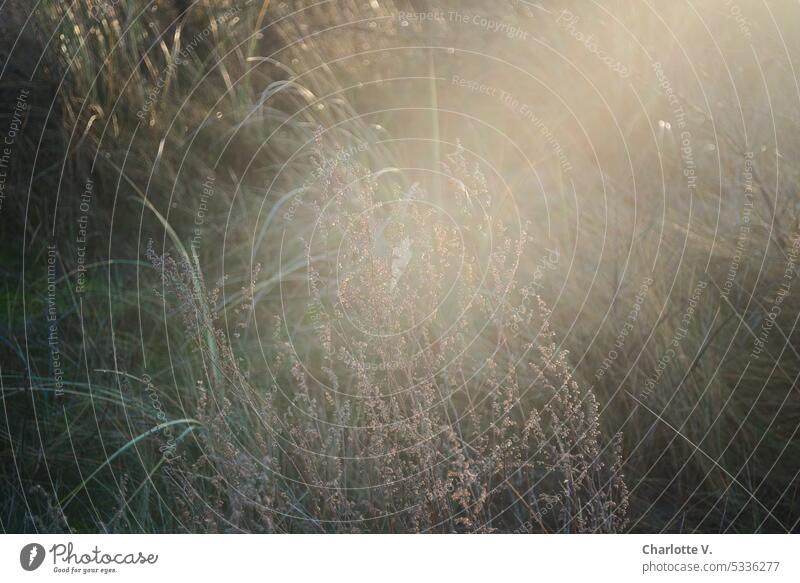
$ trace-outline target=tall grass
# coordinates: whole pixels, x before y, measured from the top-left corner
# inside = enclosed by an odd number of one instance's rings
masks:
[[[449,532],[796,531],[798,353],[794,348],[797,201],[794,191],[795,119],[789,6],[743,2],[748,38],[724,1],[692,6],[499,3],[326,2],[302,4],[232,1],[179,3],[11,2],[0,9],[5,35],[2,104],[12,108],[22,86],[32,91],[24,130],[13,147],[13,173],[3,205],[2,380],[3,492],[0,523],[5,531],[220,532]],[[603,64],[576,35],[584,33],[632,72],[627,78]],[[63,381],[54,374],[48,305],[55,304]],[[429,9],[462,15],[417,23],[399,15]],[[56,243],[57,282],[48,296],[47,244]],[[512,23],[529,35],[511,38],[483,23]],[[695,174],[687,173],[686,132]]]

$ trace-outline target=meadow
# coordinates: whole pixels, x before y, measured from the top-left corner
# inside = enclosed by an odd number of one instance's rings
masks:
[[[554,533],[797,532],[799,523],[800,426],[797,268],[800,246],[798,42],[799,7],[778,1],[638,2],[391,0],[7,1],[0,3],[0,502],[0,527],[5,532]]]

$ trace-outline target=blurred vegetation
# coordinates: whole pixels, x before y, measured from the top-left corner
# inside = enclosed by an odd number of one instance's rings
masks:
[[[7,1],[0,10],[0,136],[9,128],[22,90],[29,90],[23,126],[13,145],[0,215],[0,370],[3,407],[0,422],[0,526],[6,532],[341,531],[492,531],[782,532],[798,530],[798,388],[796,247],[798,220],[797,35],[788,27],[798,8],[781,2],[739,2],[737,19],[728,1],[668,5],[614,1],[588,7],[585,3],[338,1],[311,3],[224,0],[189,2],[44,2]],[[402,379],[334,371],[343,392],[370,384],[378,403],[422,378],[435,378],[418,397],[438,403],[402,436],[387,430],[370,444],[353,435],[321,432],[309,418],[335,425],[347,398],[326,406],[326,392],[295,371],[295,361],[325,364],[318,314],[334,312],[335,263],[319,248],[320,264],[306,261],[325,191],[325,161],[352,152],[337,179],[380,176],[376,200],[386,203],[416,188],[444,206],[454,205],[453,177],[486,194],[516,267],[500,275],[520,295],[489,294],[475,321],[493,324],[456,370],[480,372],[473,386],[450,390],[453,380],[423,367]],[[450,266],[419,267],[411,308],[376,303],[391,277],[395,248],[379,250],[365,230],[363,255],[389,266],[382,280],[350,300],[369,322],[400,327],[420,317],[425,294],[443,282]],[[342,425],[416,419],[415,394],[407,392],[386,411],[353,409]],[[56,245],[57,340],[64,385],[53,370],[47,266],[49,244]],[[587,34],[632,73],[623,79],[575,37]],[[541,296],[521,331],[510,332],[525,289]],[[343,241],[358,209],[344,208],[329,228],[331,244]],[[470,16],[405,22],[398,14],[435,10]],[[549,139],[525,112],[534,112],[568,155],[566,170]],[[514,23],[530,35],[511,39],[481,22]],[[500,345],[499,374],[478,365]],[[498,91],[471,91],[453,82],[454,74]],[[307,283],[315,269],[325,296],[317,299]],[[687,142],[696,173],[693,188],[687,178]],[[690,299],[702,281],[707,285],[689,317]],[[526,370],[510,365],[536,347]],[[286,330],[303,341],[287,352]],[[536,276],[554,249],[559,260]],[[496,401],[508,391],[517,409]],[[303,185],[312,195],[293,203]],[[672,357],[648,388],[666,354]],[[406,227],[429,219],[403,217]],[[468,160],[456,170],[454,151]],[[476,244],[476,257],[492,255]]]

